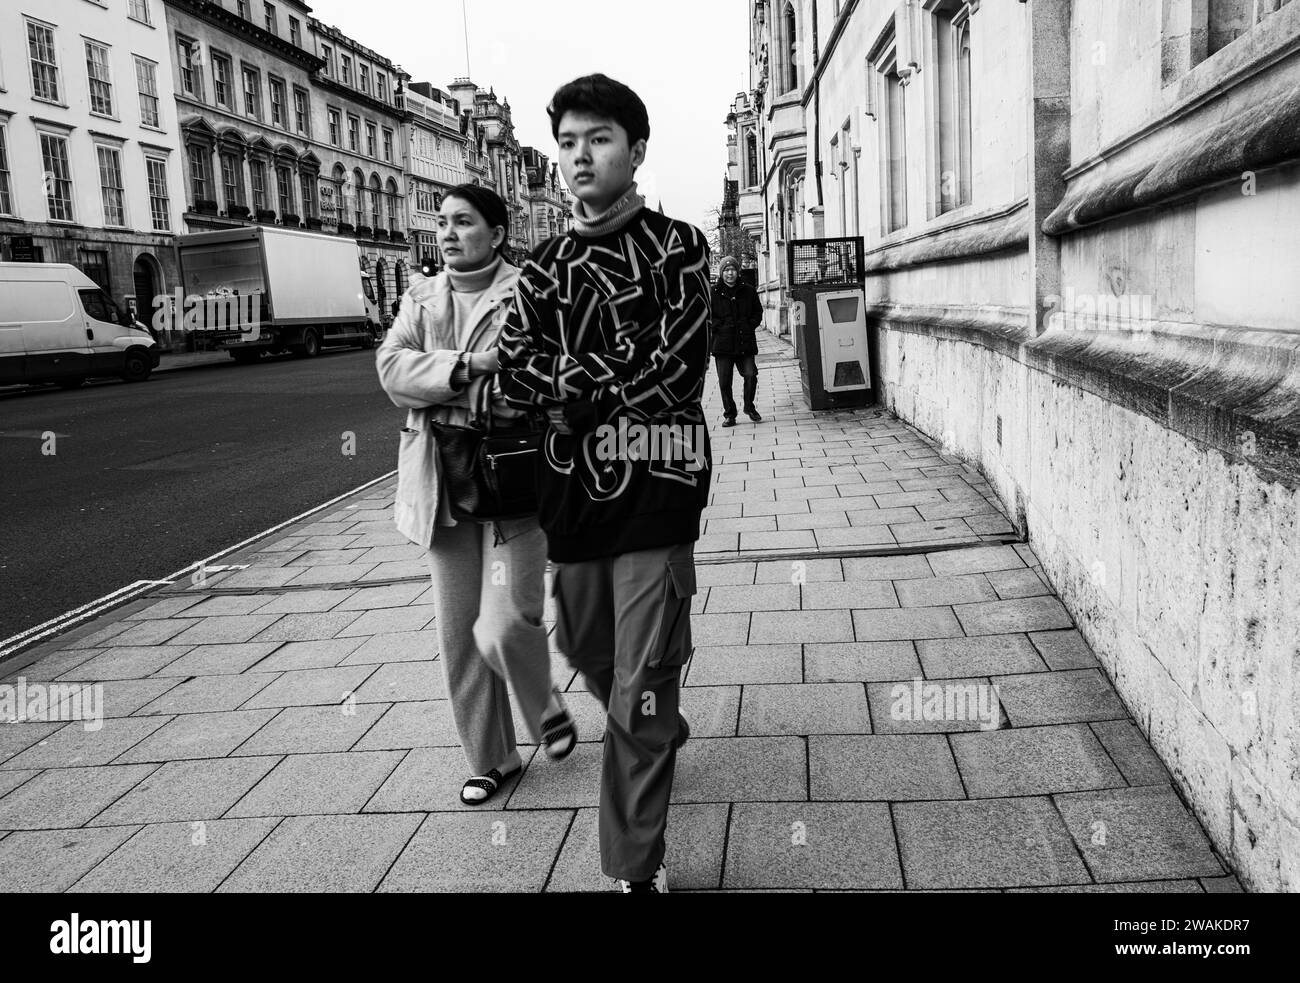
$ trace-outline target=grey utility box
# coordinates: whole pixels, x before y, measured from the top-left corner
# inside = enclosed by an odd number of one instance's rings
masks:
[[[863,289],[863,238],[849,238],[792,240],[787,248],[792,299],[791,324],[800,363],[803,393],[813,410],[866,406],[874,402]]]

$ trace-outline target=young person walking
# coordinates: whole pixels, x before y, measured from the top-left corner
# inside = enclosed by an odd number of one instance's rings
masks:
[[[754,288],[739,278],[739,263],[733,256],[727,256],[720,262],[719,279],[713,289],[712,312],[712,351],[718,371],[718,378],[724,409],[723,427],[733,427],[736,422],[737,410],[732,391],[733,372],[738,369],[743,379],[743,410],[754,423],[762,422],[762,418],[754,403],[758,382],[756,329],[763,321],[762,305]]]
[[[461,790],[461,801],[474,806],[488,800],[521,765],[506,683],[514,690],[529,733],[555,760],[569,755],[577,739],[574,724],[551,680],[546,634],[543,624],[545,539],[535,517],[492,524],[454,521],[444,496],[437,447],[430,421],[466,426],[482,385],[495,386],[499,326],[510,307],[519,271],[500,254],[510,219],[504,202],[490,189],[462,184],[446,195],[437,218],[437,236],[447,269],[429,279],[416,274],[376,358],[380,381],[393,403],[410,411],[401,437],[395,518],[398,531],[428,551],[436,616],[435,629],[453,716],[472,776]],[[521,415],[500,401],[498,389],[493,418],[503,420]]]
[[[499,348],[502,390],[510,403],[519,407],[545,407],[550,420],[540,478],[540,519],[553,566],[558,645],[607,709],[599,814],[602,869],[627,892],[666,892],[665,831],[677,749],[690,733],[678,710],[681,668],[691,654],[690,607],[696,589],[693,549],[709,490],[710,464],[701,398],[708,357],[709,263],[707,242],[698,229],[646,208],[633,176],[645,158],[650,122],[643,101],[629,87],[599,74],[578,79],[558,89],[548,110],[564,179],[575,196],[573,231],[539,246],[521,274],[514,308],[503,329]],[[610,453],[603,437],[623,427],[642,434],[651,426],[692,436],[694,446],[683,454]]]

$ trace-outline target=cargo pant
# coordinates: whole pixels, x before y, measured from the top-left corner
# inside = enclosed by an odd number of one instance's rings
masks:
[[[603,753],[599,819],[602,871],[610,877],[641,882],[653,877],[665,854],[665,832],[681,719],[678,712],[681,669],[691,654],[690,609],[696,586],[692,542],[577,563],[554,564],[553,591],[556,603],[556,641],[574,669],[582,673],[590,691],[602,701],[608,711]]]

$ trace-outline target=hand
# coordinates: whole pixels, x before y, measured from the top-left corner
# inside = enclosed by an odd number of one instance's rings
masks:
[[[565,406],[561,405],[547,408],[546,414],[551,426],[559,433],[563,435],[571,435],[572,431],[568,424],[565,413]]]
[[[478,376],[495,374],[499,371],[498,353],[495,348],[487,352],[478,352],[470,354],[469,363],[469,375],[471,379]]]

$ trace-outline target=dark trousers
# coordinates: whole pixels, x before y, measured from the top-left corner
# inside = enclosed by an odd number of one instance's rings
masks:
[[[665,833],[681,720],[678,710],[681,669],[691,654],[690,613],[695,586],[693,542],[582,562],[554,564],[553,593],[556,604],[556,643],[574,669],[582,673],[590,691],[604,704],[608,713],[604,743],[598,826],[603,873],[613,878],[642,881],[653,877],[665,853]]]
[[[731,418],[737,417],[737,410],[732,391],[733,370],[738,369],[743,379],[744,393],[743,407],[746,412],[753,411],[758,381],[758,371],[755,356],[751,355],[730,356],[726,355],[714,355],[718,373],[720,390],[724,408],[724,416]]]

